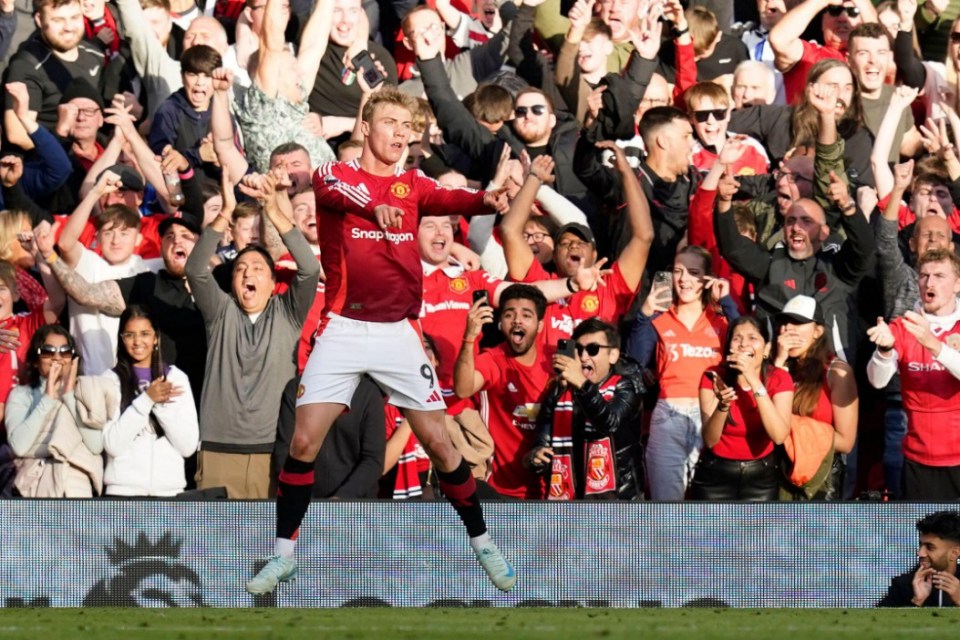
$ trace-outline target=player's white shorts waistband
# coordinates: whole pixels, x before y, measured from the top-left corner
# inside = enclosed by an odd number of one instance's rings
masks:
[[[386,323],[362,321],[331,314],[317,340],[303,373],[298,391],[297,406],[319,403],[336,403],[348,406],[363,374],[369,375],[389,396],[390,402],[399,407],[417,410],[444,410],[445,406],[436,373],[426,357],[418,327],[410,320]]]

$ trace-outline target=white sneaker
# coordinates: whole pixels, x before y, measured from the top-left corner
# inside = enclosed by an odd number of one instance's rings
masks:
[[[258,595],[272,592],[280,582],[286,582],[294,580],[299,572],[295,559],[278,556],[272,556],[258,574],[246,583],[247,592]]]
[[[490,542],[475,551],[476,557],[493,584],[501,591],[508,592],[513,588],[517,580],[517,575],[514,568],[494,543]]]

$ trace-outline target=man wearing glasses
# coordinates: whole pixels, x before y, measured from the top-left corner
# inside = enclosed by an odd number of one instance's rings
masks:
[[[709,171],[716,161],[718,153],[728,135],[728,126],[730,119],[731,101],[728,93],[722,86],[713,82],[701,82],[688,89],[684,96],[696,140],[693,147],[692,162],[700,171]],[[727,168],[732,175],[756,175],[769,173],[769,160],[762,146],[752,138],[746,137],[743,141],[743,150],[737,162]]]
[[[770,31],[769,42],[773,50],[776,68],[784,73],[784,82],[787,104],[796,104],[803,94],[809,73],[815,62],[830,58],[845,61],[848,42],[851,31],[862,23],[877,22],[876,10],[868,0],[809,0],[798,4],[785,15]],[[823,44],[802,40],[802,36],[809,25],[819,14],[823,35]]]
[[[639,442],[642,384],[639,365],[620,351],[620,335],[615,326],[592,317],[579,325],[573,334],[575,356],[558,353],[552,359],[557,378],[548,389],[537,418],[537,445],[524,460],[535,473],[548,475],[545,499],[552,500],[595,499],[634,499],[642,495],[642,479],[639,462],[641,448]]]

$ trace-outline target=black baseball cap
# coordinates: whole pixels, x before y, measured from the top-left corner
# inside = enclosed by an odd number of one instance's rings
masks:
[[[592,230],[586,225],[579,223],[568,223],[559,228],[554,235],[554,242],[558,244],[563,234],[568,232],[573,234],[585,241],[590,243],[595,246],[596,244]]]
[[[170,228],[172,226],[176,224],[181,226],[193,233],[198,235],[201,234],[201,229],[199,224],[191,217],[179,217],[169,216],[160,222],[158,226],[158,235],[162,238]]]

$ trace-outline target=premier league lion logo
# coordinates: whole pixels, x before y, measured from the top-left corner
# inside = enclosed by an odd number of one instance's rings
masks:
[[[84,599],[83,606],[140,607],[191,607],[206,606],[202,599],[200,578],[193,570],[179,562],[181,542],[167,532],[155,543],[151,542],[142,531],[132,545],[118,538],[114,540],[114,547],[106,547],[106,552],[115,570],[115,574],[96,583]]]

